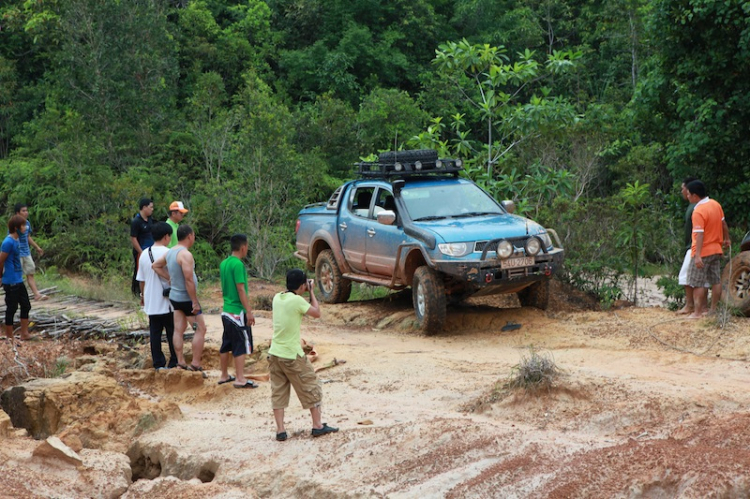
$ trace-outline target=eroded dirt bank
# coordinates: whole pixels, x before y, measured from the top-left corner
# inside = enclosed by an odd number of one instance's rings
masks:
[[[91,351],[72,377],[90,374],[114,381],[112,386],[102,380],[102,389],[119,401],[77,420],[75,414],[92,407],[83,394],[60,410],[63,423],[52,433],[77,452],[80,463],[36,452],[41,443],[0,419],[0,495],[11,497],[410,497],[740,497],[750,496],[750,403],[749,320],[735,318],[722,328],[711,320],[686,321],[661,308],[632,308],[605,312],[581,309],[582,303],[560,300],[548,312],[519,308],[512,299],[483,300],[451,308],[445,333],[430,338],[412,331],[410,302],[399,297],[324,307],[322,320],[305,321],[303,336],[315,343],[321,366],[336,358],[348,362],[320,372],[325,394],[324,420],[341,428],[340,433],[313,440],[308,415],[294,398],[287,414],[288,442],[275,442],[268,382],[253,390],[237,390],[227,385],[217,386],[220,316],[209,314],[208,379],[194,373],[141,369],[147,349]],[[550,355],[564,372],[555,388],[536,397],[504,389],[504,383],[529,347]],[[261,312],[254,333],[257,345],[271,338],[270,312]],[[22,346],[28,350],[50,351],[60,347],[60,342],[45,341]],[[264,372],[266,363],[260,355],[248,363],[247,372]],[[82,355],[83,345],[71,343],[67,355]],[[501,332],[508,320],[523,325],[519,330]]]

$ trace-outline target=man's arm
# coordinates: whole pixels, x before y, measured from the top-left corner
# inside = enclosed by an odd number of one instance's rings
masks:
[[[246,312],[247,316],[247,324],[251,325],[255,325],[255,318],[250,306],[249,299],[245,291],[245,283],[238,283],[236,284],[239,297],[243,307]]]
[[[139,281],[140,291],[140,305],[143,306],[144,304],[144,294],[145,282],[143,281]]]
[[[4,264],[6,260],[9,255],[9,253],[5,252],[0,252],[0,278],[2,278],[4,270]]]
[[[139,255],[142,253],[142,250],[139,243],[137,238],[132,236],[131,237],[131,243],[133,247]]]
[[[694,260],[695,264],[697,268],[703,268],[703,262],[701,257],[701,253],[703,244],[704,237],[704,233],[702,232],[696,232],[696,254]]]
[[[731,242],[730,238],[728,225],[724,219],[722,220],[723,238],[723,246],[727,248],[731,246]]]
[[[33,239],[31,235],[28,236],[28,241],[30,245],[34,246],[35,250],[36,249],[40,256],[43,255],[44,251],[42,249]]]
[[[191,299],[192,305],[192,312],[196,313],[201,310],[197,295],[197,291],[193,277],[194,273],[193,267],[194,265],[194,259],[191,253],[185,250],[180,252],[177,257],[181,267],[184,277],[186,290]]]
[[[311,305],[306,314],[307,315],[314,318],[319,318],[321,315],[319,305],[314,293],[314,281],[309,279],[308,284],[310,296],[310,303]]]
[[[152,265],[152,269],[155,273],[168,282],[170,281],[170,277],[166,265],[166,255],[156,260]]]

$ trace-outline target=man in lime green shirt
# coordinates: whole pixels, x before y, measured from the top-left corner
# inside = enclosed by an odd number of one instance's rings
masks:
[[[174,201],[170,204],[167,222],[172,228],[172,234],[171,239],[167,247],[170,248],[174,247],[178,242],[176,233],[180,223],[183,219],[185,215],[189,210],[185,208],[181,201]]]
[[[244,374],[244,368],[245,356],[253,352],[251,325],[255,325],[255,319],[250,306],[247,293],[248,287],[247,271],[242,260],[246,257],[248,250],[248,240],[245,234],[234,234],[230,240],[232,254],[220,263],[220,277],[223,297],[222,322],[224,328],[222,342],[220,349],[220,361],[221,375],[218,384],[233,382],[234,388],[256,388],[257,384],[247,379]],[[230,352],[234,357],[236,378],[228,375],[228,367]]]
[[[322,389],[312,366],[301,347],[300,329],[303,316],[307,315],[314,318],[320,318],[320,309],[313,290],[313,280],[308,281],[304,272],[299,269],[292,269],[286,275],[287,291],[273,296],[273,335],[269,355],[269,365],[272,395],[272,407],[277,428],[276,441],[284,441],[288,437],[284,424],[284,412],[289,403],[290,387],[293,387],[304,409],[310,410],[313,423],[312,436],[316,438],[339,430],[322,422]],[[301,295],[307,291],[311,295],[309,304]]]

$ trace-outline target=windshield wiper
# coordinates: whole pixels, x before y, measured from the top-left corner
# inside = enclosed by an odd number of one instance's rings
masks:
[[[425,221],[435,220],[439,220],[444,219],[450,217],[442,216],[424,216],[426,217],[421,217],[414,220],[414,222]]]
[[[483,216],[496,215],[500,215],[503,213],[495,212],[470,212],[468,213],[464,213],[452,216],[455,218],[466,217]]]

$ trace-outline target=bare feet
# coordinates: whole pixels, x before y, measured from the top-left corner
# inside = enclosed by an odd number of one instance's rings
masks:
[[[688,307],[686,306],[676,312],[677,315],[684,315],[691,314],[694,310],[692,307]]]
[[[708,312],[697,313],[695,312],[693,313],[686,318],[691,319],[698,319],[703,318],[707,316]]]
[[[44,301],[49,299],[49,296],[41,294],[37,294],[39,295],[35,295],[35,300],[38,301]]]

